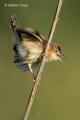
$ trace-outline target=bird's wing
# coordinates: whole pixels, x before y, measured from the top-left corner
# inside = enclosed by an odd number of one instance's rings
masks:
[[[28,64],[26,62],[25,64],[26,60],[25,57],[26,53],[25,49],[21,48],[24,47],[19,45],[20,52],[18,49],[18,45],[14,45],[14,49],[13,47],[14,51],[14,63],[16,64],[16,68],[17,67],[23,71],[24,71],[24,72],[29,70]]]
[[[16,67],[17,67],[23,71],[23,72],[30,71],[28,64],[23,62],[18,62],[17,64],[16,62]],[[40,63],[40,61],[36,61],[36,62],[32,64],[31,68],[34,69],[38,67]]]
[[[41,35],[38,30],[28,27],[24,29],[27,30],[25,31],[32,33],[34,36],[37,35],[35,36],[43,40],[40,41],[46,42],[46,39],[43,35],[42,37],[42,33]]]
[[[18,35],[21,41],[24,37],[27,38],[32,38],[30,40],[38,41],[44,44],[46,43],[46,39],[37,31],[33,29],[29,28],[26,29],[20,28],[16,30]]]
[[[26,48],[22,43],[23,40],[27,40],[30,41],[30,39],[32,44],[33,42],[33,45],[34,45],[34,42],[37,41],[41,43],[42,45],[43,43],[43,42],[41,38],[40,37],[36,37],[38,36],[33,34],[35,33],[27,32],[25,31],[27,30],[21,29],[16,29],[16,33],[18,33],[16,35],[18,36],[18,40],[15,36],[14,44],[13,42],[14,57],[14,62],[15,62],[17,67],[21,69],[23,71],[28,71],[29,69],[28,64],[24,62],[26,62],[26,59],[28,54],[28,50],[32,52],[34,51],[34,50],[33,51],[32,48],[34,48],[36,53],[36,49],[33,47],[35,46],[33,46],[32,47],[30,46],[27,44]],[[36,62],[32,64],[32,68],[36,67],[39,65],[37,64],[36,63]],[[32,58],[32,55],[29,57]],[[39,49],[38,46],[37,48]]]

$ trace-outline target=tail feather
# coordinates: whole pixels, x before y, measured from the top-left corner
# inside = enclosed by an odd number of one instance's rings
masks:
[[[17,16],[13,15],[15,16],[11,16],[11,26],[13,31],[14,31],[20,27],[19,24]]]

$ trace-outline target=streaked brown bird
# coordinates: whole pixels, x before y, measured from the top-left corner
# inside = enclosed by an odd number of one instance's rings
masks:
[[[18,68],[19,67],[22,71],[26,71],[30,70],[33,75],[33,68],[37,68],[39,65],[41,61],[44,54],[45,44],[46,46],[47,39],[41,35],[38,31],[31,28],[25,28],[27,29],[20,28],[17,20],[15,16],[12,16],[11,19],[11,24],[14,35],[13,49],[14,51],[14,62]],[[46,57],[46,62],[54,60],[57,61],[55,60],[60,60],[61,62],[61,58],[62,54],[61,51],[61,47],[55,43],[51,43]]]

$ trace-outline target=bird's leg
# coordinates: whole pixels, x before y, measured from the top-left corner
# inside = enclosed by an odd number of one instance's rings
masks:
[[[28,63],[28,67],[29,67],[31,73],[32,73],[34,80],[36,79],[36,78],[31,67],[31,63]]]
[[[28,68],[29,66],[30,72],[32,73],[34,80],[32,81],[38,84],[40,83],[37,81],[36,80],[36,76],[35,76],[31,67],[31,63],[28,63]]]

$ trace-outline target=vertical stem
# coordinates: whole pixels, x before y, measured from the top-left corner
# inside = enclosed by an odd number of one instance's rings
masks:
[[[29,115],[31,110],[34,98],[38,87],[38,84],[41,79],[41,77],[45,63],[46,57],[48,50],[50,44],[55,30],[59,17],[60,12],[62,5],[63,0],[58,0],[58,3],[56,9],[55,14],[53,18],[52,24],[50,29],[48,39],[44,53],[46,53],[44,55],[40,66],[36,77],[36,81],[33,85],[29,99],[27,106],[27,108],[24,116],[24,120],[28,120]]]

